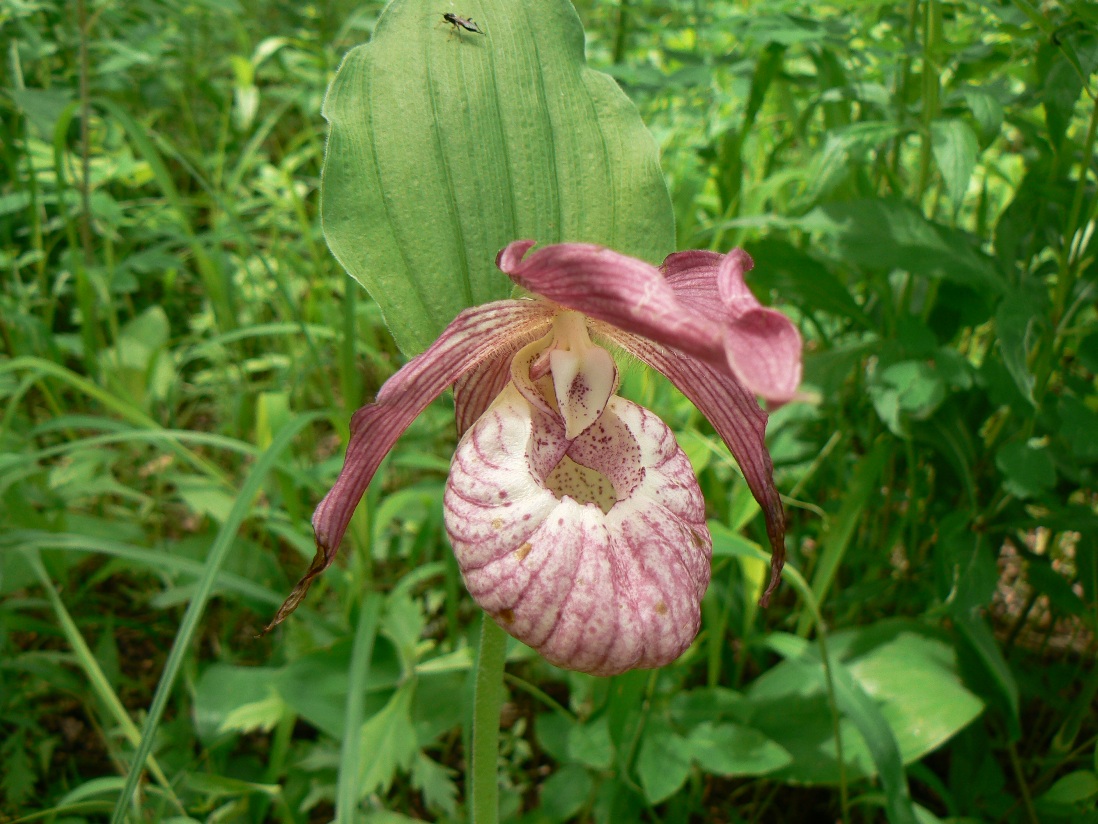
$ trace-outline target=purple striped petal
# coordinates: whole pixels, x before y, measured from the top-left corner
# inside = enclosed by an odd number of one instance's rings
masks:
[[[543,330],[540,325],[530,332],[511,336],[492,358],[482,363],[458,379],[454,386],[456,427],[459,438],[483,414],[511,379],[511,364],[516,352],[538,338]]]
[[[673,254],[666,259],[662,268],[668,283],[680,301],[692,311],[726,325],[725,351],[729,365],[736,376],[748,389],[775,404],[787,402],[793,397],[800,382],[802,341],[796,326],[777,310],[763,307],[746,286],[744,275],[755,266],[751,257],[741,249],[734,249],[725,255],[703,251],[692,251]]]
[[[535,406],[512,383],[460,441],[445,493],[446,526],[464,579],[473,597],[502,627],[559,666],[600,675],[612,675],[632,668],[661,666],[677,658],[691,643],[700,625],[700,601],[709,582],[711,543],[704,519],[704,502],[688,461],[665,425],[654,414],[614,395],[600,418],[577,438],[567,440],[562,419]]]
[[[744,386],[776,405],[791,400],[801,379],[801,338],[794,324],[780,312],[762,306],[746,286],[743,275],[754,266],[750,256],[737,248],[725,255],[700,250],[669,255],[661,270],[635,258],[589,244],[559,244],[546,247],[523,259],[533,242],[517,240],[501,252],[496,263],[518,284],[554,302],[631,333],[672,348],[723,369],[730,368]]]
[[[545,298],[621,329],[679,349],[700,358],[722,363],[724,359],[724,334],[721,325],[708,317],[687,310],[658,269],[640,260],[599,246],[569,243],[546,246],[523,260],[519,253],[531,248],[531,241],[516,241],[500,253],[497,263],[516,283]]]
[[[350,436],[344,466],[334,485],[314,512],[312,521],[318,550],[309,567],[278,611],[267,629],[273,628],[290,614],[304,597],[314,578],[331,565],[354,511],[382,460],[412,421],[449,386],[478,368],[485,370],[481,377],[491,379],[493,363],[514,350],[517,344],[548,324],[553,316],[552,309],[541,302],[508,299],[465,310],[459,314],[427,350],[410,361],[385,383],[374,402],[357,410],[351,419]],[[483,402],[483,390],[467,386],[463,403]],[[464,413],[459,409],[457,418],[462,419]]]
[[[760,409],[753,396],[730,375],[708,364],[654,344],[637,336],[626,335],[616,330],[603,330],[608,337],[664,375],[704,414],[733,454],[754,496],[763,510],[769,540],[772,548],[771,578],[759,604],[766,607],[778,585],[785,560],[785,524],[783,506],[773,478],[773,465],[765,443],[766,412]]]

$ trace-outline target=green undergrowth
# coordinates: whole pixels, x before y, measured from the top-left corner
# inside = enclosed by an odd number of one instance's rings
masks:
[[[580,2],[589,64],[616,77],[660,145],[681,248],[747,248],[758,264],[748,280],[759,297],[794,316],[806,339],[804,398],[771,414],[769,438],[789,522],[787,581],[767,611],[755,606],[766,569],[764,524],[735,464],[705,419],[659,377],[625,364],[622,391],[668,420],[700,476],[714,539],[713,577],[697,642],[674,666],[602,680],[560,671],[515,643],[508,648],[499,768],[501,819],[510,822],[1098,822],[1098,646],[1098,383],[1098,151],[1098,15],[1090,2],[662,2]],[[308,517],[340,468],[350,414],[403,363],[377,307],[327,252],[318,213],[325,91],[345,51],[369,38],[381,4],[26,2],[0,1],[0,819],[45,821],[462,822],[480,613],[464,590],[442,527],[441,496],[455,439],[452,401],[444,398],[414,423],[376,477],[333,567],[284,626],[261,633],[315,550]],[[449,37],[441,13],[453,10],[492,28],[473,1],[425,7],[423,24]]]

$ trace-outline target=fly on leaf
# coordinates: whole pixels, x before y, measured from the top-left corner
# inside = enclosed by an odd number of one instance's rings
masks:
[[[452,32],[462,29],[474,33],[485,34],[472,19],[463,17],[451,12],[447,12],[442,15],[444,20],[452,26]]]

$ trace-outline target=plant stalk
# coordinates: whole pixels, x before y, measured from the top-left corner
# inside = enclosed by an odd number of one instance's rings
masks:
[[[470,799],[471,824],[497,824],[499,807],[497,769],[500,715],[504,696],[503,681],[507,634],[486,613],[483,618],[480,646],[478,654],[475,688],[472,747],[471,787],[469,793]]]

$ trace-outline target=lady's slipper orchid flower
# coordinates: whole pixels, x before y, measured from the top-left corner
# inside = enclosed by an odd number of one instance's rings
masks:
[[[600,675],[670,663],[690,645],[700,625],[700,603],[710,579],[711,546],[700,488],[688,461],[667,426],[651,412],[615,394],[619,377],[612,357],[591,336],[616,344],[664,374],[703,412],[731,450],[764,513],[773,550],[771,580],[761,602],[765,605],[776,586],[784,560],[784,518],[764,440],[765,418],[753,395],[776,404],[790,400],[800,380],[801,339],[794,325],[779,312],[761,306],[743,282],[753,260],[739,248],[726,255],[701,251],[672,254],[660,269],[612,250],[585,244],[551,245],[525,258],[534,241],[515,241],[498,254],[497,266],[538,298],[500,301],[462,311],[428,350],[411,360],[383,386],[376,400],[353,415],[345,467],[312,518],[319,551],[272,623],[279,623],[298,605],[313,579],[331,564],[352,514],[380,463],[412,420],[447,387],[454,385],[459,440],[445,492],[445,525],[467,586],[476,601],[507,631],[559,666]]]

